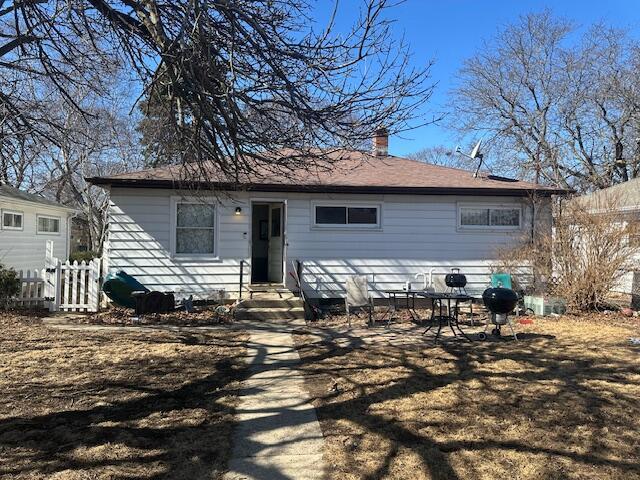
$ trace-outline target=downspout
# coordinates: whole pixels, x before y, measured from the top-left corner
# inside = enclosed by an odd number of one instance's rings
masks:
[[[66,257],[65,261],[69,259],[71,251],[71,236],[72,220],[77,217],[78,213],[79,212],[75,211],[67,215],[67,240]]]
[[[536,212],[536,196],[535,192],[532,197],[531,206],[531,244],[535,244],[535,234]]]

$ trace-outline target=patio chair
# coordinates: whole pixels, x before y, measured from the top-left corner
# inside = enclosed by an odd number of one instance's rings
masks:
[[[512,279],[510,274],[506,273],[495,273],[491,275],[491,284],[492,288],[501,287],[509,289],[512,289]]]
[[[432,283],[433,281],[432,286],[435,292],[444,292],[448,290],[450,288],[446,285],[445,278],[446,274],[434,274],[433,276]]]
[[[347,277],[346,282],[346,288],[345,307],[349,328],[351,325],[350,308],[358,308],[367,311],[368,314],[369,324],[371,324],[373,320],[373,298],[369,293],[369,289],[367,277],[363,275],[356,275]]]

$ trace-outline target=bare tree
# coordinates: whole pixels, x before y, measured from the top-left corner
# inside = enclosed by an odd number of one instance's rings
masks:
[[[83,113],[61,101],[55,109],[51,108],[51,114],[64,127],[58,136],[56,143],[48,143],[46,152],[42,156],[41,163],[47,167],[46,175],[41,177],[40,189],[49,196],[62,203],[76,206],[87,220],[89,231],[90,249],[100,253],[106,235],[108,202],[108,194],[101,188],[93,186],[86,181],[86,177],[111,175],[139,168],[141,164],[137,136],[134,130],[135,123],[121,103],[118,95],[105,98],[97,98],[91,90],[77,90],[74,96]],[[90,115],[91,124],[84,119],[85,115]]]
[[[318,31],[311,19],[312,9],[307,0],[166,0],[129,0],[29,1],[0,1],[0,73],[9,70],[35,78],[45,77],[53,82],[67,103],[81,110],[70,93],[70,84],[93,85],[92,64],[117,57],[131,67],[149,97],[159,92],[166,102],[172,137],[183,146],[181,160],[200,176],[209,174],[211,165],[230,178],[257,171],[262,167],[287,169],[308,167],[310,160],[327,161],[324,151],[341,147],[358,147],[379,125],[385,125],[392,133],[405,130],[433,89],[428,82],[429,65],[415,70],[409,65],[407,47],[395,39],[385,12],[393,4],[385,0],[364,0],[351,30],[340,33],[334,28],[337,6],[326,28]],[[21,99],[2,86],[0,94],[3,109],[10,112],[13,131],[25,126],[34,134],[51,137],[63,126],[33,116],[21,104]],[[283,115],[292,121],[281,122]],[[285,146],[289,154],[280,154]]]
[[[510,272],[521,285],[532,287],[534,291],[555,294],[567,300],[569,306],[577,310],[592,310],[609,307],[607,300],[624,275],[634,270],[639,249],[634,239],[638,236],[638,223],[621,209],[625,198],[613,194],[600,198],[582,197],[565,202],[559,202],[555,205],[553,230],[537,231],[533,238],[525,238],[521,244],[500,250],[496,267],[501,271]]]
[[[430,164],[465,169],[475,169],[478,165],[478,160],[472,160],[464,156],[457,153],[454,149],[441,145],[435,145],[437,146],[427,147],[408,155],[408,158],[421,161]]]
[[[560,167],[565,176],[574,179],[574,183],[579,189],[587,190],[605,187],[634,178],[640,173],[640,159],[638,155],[640,136],[639,124],[640,118],[640,84],[634,64],[637,60],[637,45],[630,41],[624,32],[601,25],[596,25],[587,32],[581,45],[568,55],[571,68],[567,68],[569,88],[560,105],[562,139],[567,148],[562,150],[566,159],[572,158],[573,162],[563,162]]]
[[[598,25],[585,32],[577,44],[569,42],[568,37],[579,33],[569,22],[555,17],[548,11],[527,15],[503,30],[476,55],[466,61],[459,75],[458,85],[452,93],[453,125],[462,135],[484,133],[491,144],[494,160],[500,168],[510,170],[537,181],[585,190],[603,187],[638,176],[638,145],[639,93],[634,64],[637,60],[637,45],[623,33]]]

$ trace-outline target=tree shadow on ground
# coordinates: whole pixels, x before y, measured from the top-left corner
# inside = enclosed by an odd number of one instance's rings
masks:
[[[640,371],[635,350],[621,343],[594,348],[591,338],[567,337],[556,338],[557,334],[531,332],[520,336],[521,341],[460,342],[447,340],[436,344],[422,339],[414,326],[410,331],[400,331],[396,335],[417,335],[415,343],[393,344],[393,332],[373,336],[369,330],[313,330],[311,336],[301,332],[297,339],[309,388],[313,395],[332,461],[332,478],[382,478],[409,475],[413,478],[451,479],[478,478],[640,478],[640,447],[633,437],[640,427]]]
[[[58,332],[42,338],[42,343],[31,342],[28,338],[6,343],[14,356],[13,369],[21,372],[23,382],[12,385],[0,407],[0,478],[49,478],[58,474],[65,478],[106,477],[117,479],[150,478],[215,478],[223,471],[231,448],[230,437],[233,426],[234,398],[244,371],[242,334],[225,332],[197,336],[197,343],[192,338],[168,333],[137,334],[70,332]],[[29,378],[36,370],[42,376]]]

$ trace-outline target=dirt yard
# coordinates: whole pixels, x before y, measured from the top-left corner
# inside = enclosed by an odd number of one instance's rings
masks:
[[[298,332],[296,339],[325,439],[331,479],[517,479],[640,479],[640,346],[631,345],[629,337],[640,337],[640,320],[599,316],[592,318],[535,319],[533,326],[518,326],[521,342],[510,339],[468,342],[455,340],[450,335],[438,345],[420,335],[423,329],[407,323],[393,325],[391,330],[358,328],[350,331],[334,321],[321,328],[309,328]]]
[[[40,325],[38,319],[2,314],[0,323],[0,478],[95,479],[171,478],[190,479],[219,477],[229,455],[233,410],[243,363],[243,333],[223,327],[203,333],[173,332],[125,327],[117,331],[61,331]]]

